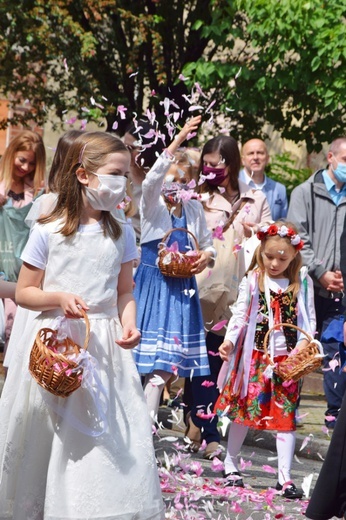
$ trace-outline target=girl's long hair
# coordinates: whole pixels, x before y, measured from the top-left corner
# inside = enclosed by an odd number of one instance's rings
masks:
[[[35,153],[35,157],[36,165],[34,171],[29,175],[33,181],[35,195],[43,186],[45,177],[46,161],[46,154],[43,140],[39,134],[30,130],[22,130],[16,137],[11,140],[2,157],[0,164],[0,181],[4,181],[6,193],[11,189],[13,171],[15,158],[17,153],[23,151],[31,151]]]
[[[57,185],[58,198],[56,206],[50,215],[40,218],[37,222],[45,223],[61,219],[63,220],[63,225],[59,232],[66,236],[71,236],[77,232],[83,208],[83,186],[79,181],[77,177],[76,172],[79,167],[83,167],[88,172],[95,172],[104,165],[106,164],[108,155],[115,153],[122,153],[129,154],[126,147],[119,138],[107,133],[101,132],[85,132],[75,139],[69,148],[61,169],[58,186]],[[102,217],[104,232],[115,239],[119,238],[121,234],[121,228],[114,217],[107,211],[102,211]]]
[[[202,174],[203,164],[203,159],[205,155],[218,152],[224,161],[224,166],[229,168],[229,176],[231,187],[236,192],[239,188],[238,178],[241,164],[241,158],[237,142],[233,137],[229,136],[219,135],[206,142],[202,150],[199,168],[199,174]],[[215,192],[219,193],[218,186],[214,186],[205,181],[199,188],[199,193],[208,193],[212,196]]]
[[[50,192],[56,193],[58,192],[59,178],[63,162],[67,154],[69,148],[74,140],[84,132],[81,130],[70,130],[66,132],[59,138],[55,152],[51,166],[48,178],[48,188]]]
[[[294,247],[291,243],[289,237],[272,236],[266,235],[256,249],[248,269],[247,273],[257,268],[259,275],[258,282],[260,291],[264,292],[264,278],[265,270],[262,255],[265,242],[270,239],[275,240],[283,238],[294,250]],[[300,280],[299,273],[302,266],[302,259],[300,251],[299,251],[290,263],[283,275],[289,279],[289,285],[285,292],[291,292],[294,300],[297,296],[300,287]],[[293,229],[298,233],[298,232],[293,224],[284,222],[276,222],[275,224],[279,226],[284,224],[284,225]]]

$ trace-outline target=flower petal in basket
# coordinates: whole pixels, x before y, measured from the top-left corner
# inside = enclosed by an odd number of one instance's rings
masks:
[[[192,266],[199,254],[199,248],[198,243],[194,235],[188,230],[184,228],[174,228],[165,234],[159,246],[159,255],[158,266],[162,274],[165,276],[181,278],[189,278],[193,276],[192,271],[191,273]],[[185,253],[178,251],[178,243],[174,241],[171,246],[167,247],[166,242],[170,234],[175,231],[183,231],[191,235],[196,245],[197,251],[189,251]]]
[[[167,265],[171,263],[173,258],[172,254],[170,253],[169,253],[163,257],[162,262],[165,265]]]
[[[323,357],[323,349],[321,344],[300,328],[292,324],[284,323],[274,325],[266,334],[263,345],[265,356],[275,373],[284,381],[292,380],[297,381],[304,376],[319,368],[321,366]],[[309,343],[302,346],[298,346],[294,348],[284,361],[276,363],[269,357],[267,346],[270,333],[274,330],[283,327],[287,327],[295,329],[303,333],[307,338]]]
[[[29,367],[29,371],[38,384],[53,394],[60,397],[66,397],[81,386],[82,376],[83,369],[76,362],[76,358],[82,348],[87,349],[90,336],[90,326],[88,318],[85,312],[81,310],[86,324],[86,334],[83,348],[76,344],[70,337],[60,341],[57,340],[57,331],[49,328],[43,328],[38,331],[30,354]]]

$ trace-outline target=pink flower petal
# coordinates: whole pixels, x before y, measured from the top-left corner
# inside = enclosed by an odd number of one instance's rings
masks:
[[[267,465],[263,465],[262,468],[265,472],[273,474],[276,474],[277,470],[271,466]]]
[[[211,329],[211,331],[218,331],[225,327],[225,326],[228,322],[228,320],[221,320],[221,321],[215,324]]]
[[[206,380],[202,382],[201,385],[201,386],[208,387],[208,388],[214,386],[215,384],[215,383],[211,381]]]

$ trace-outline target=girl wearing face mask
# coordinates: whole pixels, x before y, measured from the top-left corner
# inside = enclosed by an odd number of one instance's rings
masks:
[[[254,190],[238,180],[241,161],[238,145],[235,139],[229,136],[219,135],[206,142],[202,150],[199,172],[200,178],[199,184],[208,228],[213,235],[215,248],[222,247],[222,254],[218,255],[213,273],[227,273],[227,280],[220,275],[217,285],[211,287],[206,292],[208,296],[201,299],[202,308],[207,334],[206,338],[211,374],[207,379],[210,384],[206,385],[202,379],[197,377],[185,381],[185,394],[198,395],[198,410],[204,410],[205,418],[193,408],[187,418],[189,425],[189,434],[195,443],[206,440],[205,458],[209,459],[218,454],[220,437],[217,427],[217,418],[211,419],[208,411],[212,410],[218,396],[217,377],[222,363],[217,354],[225,333],[225,328],[210,330],[226,319],[229,319],[229,307],[234,301],[234,296],[228,290],[230,279],[236,288],[245,272],[236,255],[236,251],[246,237],[250,237],[256,224],[271,220],[270,209],[265,197],[259,190]],[[220,291],[220,297],[216,297],[216,301],[208,301],[209,295],[212,300]],[[197,282],[200,288],[201,279],[197,276]],[[212,284],[213,275],[208,278]],[[230,265],[234,268],[231,272]],[[204,283],[209,284],[208,279]]]
[[[42,189],[44,181],[46,157],[44,144],[40,135],[30,130],[24,130],[11,140],[1,159],[0,166],[0,194],[1,232],[0,247],[3,252],[10,249],[16,252],[11,256],[2,256],[0,269],[8,280],[16,282],[20,266],[19,257],[22,249],[29,235],[29,228],[25,223],[25,219],[32,205],[34,197],[39,194]],[[16,311],[16,306],[13,299],[7,298],[4,300],[5,318],[5,352],[9,340]],[[10,234],[11,240],[7,239]]]
[[[132,293],[132,261],[137,255],[135,242],[127,227],[115,219],[110,211],[123,200],[127,174],[130,167],[130,154],[120,139],[103,132],[85,132],[72,143],[62,167],[57,204],[54,210],[35,224],[22,256],[23,264],[18,280],[16,296],[19,305],[41,313],[26,329],[17,347],[19,353],[13,358],[0,403],[0,459],[7,467],[1,468],[0,509],[4,517],[25,520],[29,517],[74,519],[77,511],[80,518],[147,518],[163,520],[164,512],[152,441],[151,427],[141,384],[131,350],[139,341],[140,334],[136,326],[135,303]],[[68,317],[69,337],[79,345],[84,345],[85,325],[80,309],[87,311],[91,330],[88,351],[93,358],[93,370],[85,372],[92,378],[93,391],[84,385],[64,399],[51,394],[40,387],[28,372],[28,358],[37,331],[45,327],[53,328],[57,317]],[[102,390],[98,401],[90,398],[97,389]],[[143,446],[147,450],[143,458]]]
[[[195,278],[179,278],[164,276],[157,266],[158,248],[165,234],[175,228],[184,228],[193,233],[199,244],[200,253],[193,265],[193,275],[201,272],[209,265],[213,265],[214,250],[210,233],[207,229],[202,205],[196,198],[195,187],[197,183],[191,181],[189,164],[182,165],[174,155],[189,134],[198,128],[201,118],[196,116],[185,125],[147,174],[142,186],[143,190],[140,206],[141,224],[141,261],[135,276],[135,295],[138,307],[137,318],[137,325],[141,333],[141,341],[134,351],[135,360],[139,371],[144,376],[144,389],[152,423],[156,422],[161,394],[165,385],[172,375],[190,378],[193,373],[203,376],[209,373],[209,368],[202,317]],[[185,252],[196,247],[186,232],[177,230],[171,233],[166,246]],[[188,163],[187,156],[184,163]]]

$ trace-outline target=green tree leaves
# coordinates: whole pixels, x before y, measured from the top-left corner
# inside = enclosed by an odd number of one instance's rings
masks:
[[[269,124],[287,138],[306,142],[309,151],[320,149],[321,145],[344,133],[346,104],[346,45],[346,5],[338,0],[181,0],[20,0],[15,2],[0,0],[0,88],[12,101],[13,106],[29,99],[32,113],[15,115],[14,119],[34,116],[38,123],[44,121],[52,108],[60,118],[73,109],[80,118],[94,119],[102,115],[112,127],[117,105],[124,104],[128,109],[128,115],[142,113],[149,106],[160,107],[159,103],[166,96],[176,100],[183,110],[188,108],[183,96],[190,93],[196,82],[200,84],[209,102],[215,101],[213,108],[216,122],[241,140],[256,136],[263,136],[263,124]],[[181,73],[189,79],[183,81],[178,80]],[[91,107],[90,98],[97,104]]]

